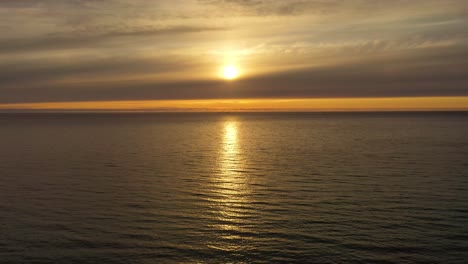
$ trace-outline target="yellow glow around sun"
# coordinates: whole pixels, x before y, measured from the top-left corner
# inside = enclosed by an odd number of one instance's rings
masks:
[[[230,80],[237,78],[239,75],[239,73],[238,68],[232,65],[226,65],[228,66],[224,66],[222,70],[222,74],[223,78]]]

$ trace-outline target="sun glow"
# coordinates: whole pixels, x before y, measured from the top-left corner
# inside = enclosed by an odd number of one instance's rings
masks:
[[[236,79],[239,75],[239,73],[238,68],[232,65],[227,65],[223,67],[222,72],[222,77],[226,79],[231,80]]]

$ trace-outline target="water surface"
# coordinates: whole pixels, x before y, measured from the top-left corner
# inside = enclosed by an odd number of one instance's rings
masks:
[[[0,263],[11,263],[308,263],[467,263],[468,249],[468,113],[381,113],[241,114],[82,114],[0,114]]]

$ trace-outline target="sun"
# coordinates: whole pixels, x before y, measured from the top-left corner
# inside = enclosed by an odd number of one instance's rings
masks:
[[[232,80],[237,78],[239,76],[239,72],[238,68],[232,65],[227,65],[223,67],[222,72],[222,77],[228,80]]]

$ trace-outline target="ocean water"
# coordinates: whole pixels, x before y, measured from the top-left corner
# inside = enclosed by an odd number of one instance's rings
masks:
[[[219,114],[0,114],[0,263],[468,263],[468,113],[447,113],[301,113]]]

